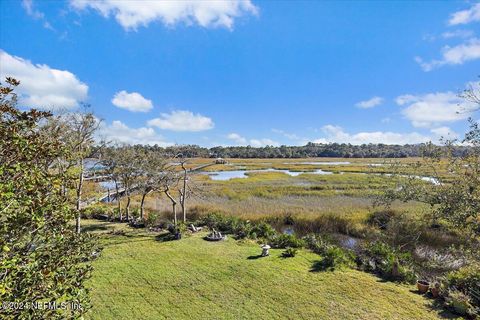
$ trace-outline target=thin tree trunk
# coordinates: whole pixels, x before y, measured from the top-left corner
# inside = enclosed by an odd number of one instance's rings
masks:
[[[147,195],[150,191],[151,190],[149,190],[142,194],[142,196],[140,208],[140,218],[143,222],[144,216],[144,205],[145,199]]]
[[[121,207],[120,196],[118,184],[117,180],[116,179],[114,180],[115,184],[116,194],[116,198],[118,206],[119,220],[122,221],[122,214]]]
[[[76,212],[77,210],[76,227],[76,232],[79,233],[81,232],[81,217],[80,213],[81,201],[82,192],[83,180],[83,168],[84,164],[83,161],[83,157],[80,161],[80,169],[79,182],[77,187]]]
[[[184,171],[183,186],[183,190],[181,194],[181,203],[183,218],[183,222],[186,222],[186,195],[187,189],[186,191],[187,179],[187,170],[185,167],[183,161],[182,163],[182,167]]]
[[[131,199],[130,194],[128,188],[126,189],[127,199],[127,203],[125,208],[126,210],[126,218],[127,222],[129,221],[130,213],[130,207]]]
[[[174,219],[174,225],[177,226],[177,216],[176,209],[177,201],[170,195],[169,190],[169,189],[168,185],[164,191],[164,192],[171,201],[172,203],[172,208]]]

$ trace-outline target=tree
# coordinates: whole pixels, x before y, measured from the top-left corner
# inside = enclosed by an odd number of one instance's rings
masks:
[[[67,158],[61,159],[61,161],[67,163],[66,168],[72,171],[76,175],[76,179],[72,180],[73,186],[75,190],[75,207],[77,212],[76,223],[76,229],[79,234],[81,230],[81,218],[80,211],[82,203],[82,193],[84,181],[85,167],[84,158],[91,156],[96,148],[94,137],[95,133],[99,127],[100,121],[94,116],[92,112],[88,111],[88,105],[81,112],[67,113],[60,114],[54,117],[50,117],[48,122],[44,129],[48,132],[59,132],[58,138],[70,151]]]
[[[148,194],[156,190],[161,183],[164,177],[164,173],[165,167],[167,162],[162,156],[155,152],[149,150],[145,150],[141,155],[138,160],[140,168],[141,174],[138,178],[138,188],[142,195],[141,199],[140,208],[140,219],[144,221],[144,209],[145,199]]]
[[[461,143],[466,149],[461,155],[456,154],[457,140],[445,141],[443,147],[436,146],[430,143],[426,145],[422,160],[408,168],[411,173],[407,176],[398,176],[398,184],[395,189],[387,190],[377,202],[388,205],[395,200],[408,201],[418,201],[430,205],[430,217],[434,225],[444,222],[448,226],[464,232],[468,235],[480,236],[480,128],[478,123],[469,118],[470,128]],[[464,96],[471,102],[478,104],[480,100],[474,100],[480,95],[471,88]],[[417,178],[426,172],[433,178],[429,184]]]
[[[0,301],[6,302],[31,303],[43,301],[67,301],[80,304],[82,309],[8,308],[0,308],[0,319],[54,319],[79,318],[89,307],[88,293],[84,286],[84,282],[90,275],[92,268],[90,262],[99,250],[92,235],[86,234],[79,234],[68,224],[75,216],[75,212],[71,209],[61,187],[69,182],[70,177],[65,171],[57,170],[52,167],[58,159],[69,157],[71,151],[59,139],[60,133],[48,135],[40,129],[40,125],[52,117],[51,113],[34,110],[20,111],[17,107],[17,98],[13,88],[20,83],[12,78],[7,78],[5,86],[0,84],[0,164]]]
[[[122,183],[127,201],[125,207],[125,211],[127,222],[130,218],[130,213],[131,195],[134,189],[138,187],[137,182],[142,173],[139,163],[140,157],[141,156],[136,149],[132,146],[123,146],[117,149],[117,162],[118,174]]]

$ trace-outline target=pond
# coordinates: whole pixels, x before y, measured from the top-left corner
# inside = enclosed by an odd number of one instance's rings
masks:
[[[286,162],[283,164],[294,164],[313,165],[347,165],[351,164],[351,162],[345,161],[334,161],[330,162],[326,161],[322,162],[323,161],[314,161],[310,162]]]
[[[269,168],[271,169],[255,170],[241,170],[223,171],[203,172],[200,174],[208,175],[212,180],[223,181],[227,181],[236,178],[248,178],[248,173],[255,172],[279,172],[287,174],[291,176],[298,176],[302,174],[319,174],[323,175],[334,174],[328,171],[324,171],[320,169],[313,171],[294,171],[282,169],[277,169]]]

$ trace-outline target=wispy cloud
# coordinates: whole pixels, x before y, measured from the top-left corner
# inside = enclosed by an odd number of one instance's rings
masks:
[[[420,65],[423,70],[427,72],[439,67],[446,65],[459,65],[463,64],[468,61],[480,59],[480,39],[473,38],[463,43],[453,47],[445,46],[442,50],[442,58],[437,60],[432,60],[428,62],[419,57],[415,57],[415,61]]]
[[[44,13],[37,9],[35,7],[33,0],[22,0],[22,6],[25,10],[27,14],[36,20],[41,20],[42,22],[43,27],[50,30],[55,31],[55,29],[46,18]]]
[[[247,139],[239,134],[237,133],[231,133],[227,135],[227,138],[235,143],[236,145],[245,146],[249,145],[253,147],[275,146],[281,145],[277,142],[271,139],[266,138],[258,139]]]
[[[408,133],[382,132],[383,131],[365,132],[361,132],[353,134],[347,133],[342,127],[333,125],[327,125],[321,128],[324,135],[324,137],[316,139],[312,142],[321,143],[349,143],[354,145],[358,145],[372,143],[395,144],[413,144],[427,142],[431,140],[431,138],[416,132]]]
[[[473,22],[480,21],[480,3],[474,3],[469,9],[458,11],[454,13],[451,15],[449,21],[448,19],[448,24],[452,26],[453,25],[467,24]]]
[[[377,106],[383,103],[384,99],[383,98],[378,96],[375,96],[367,100],[361,101],[355,104],[356,107],[364,109],[372,108]]]

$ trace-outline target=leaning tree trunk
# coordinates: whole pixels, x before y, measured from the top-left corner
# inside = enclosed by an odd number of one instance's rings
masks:
[[[176,209],[177,201],[170,195],[169,191],[169,187],[167,187],[164,191],[164,192],[171,201],[172,203],[172,208],[174,220],[174,225],[177,226],[177,216]]]
[[[144,207],[145,199],[148,194],[149,192],[150,194],[150,190],[147,191],[142,194],[142,197],[140,207],[140,218],[143,222],[144,216]]]
[[[131,200],[130,193],[128,188],[126,188],[125,193],[126,191],[127,199],[127,203],[125,208],[126,212],[126,218],[127,222],[129,221],[130,213],[130,206]]]
[[[83,160],[82,158],[80,161],[80,167],[79,182],[77,186],[76,195],[77,196],[76,203],[76,209],[77,213],[76,222],[76,232],[79,233],[81,232],[81,212],[80,214],[81,204],[82,189],[83,183],[83,169],[84,165]]]

